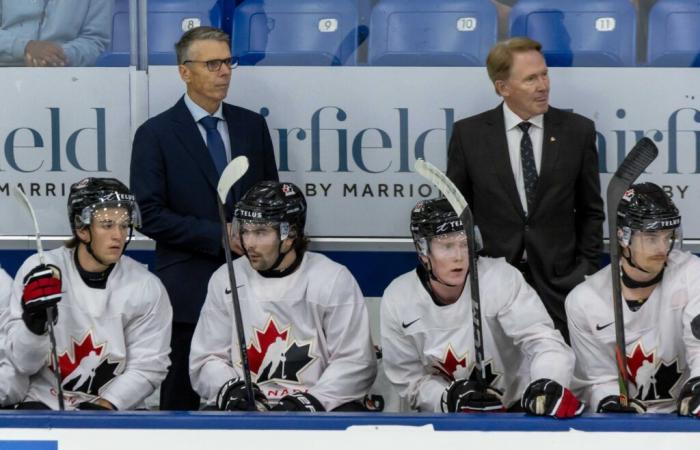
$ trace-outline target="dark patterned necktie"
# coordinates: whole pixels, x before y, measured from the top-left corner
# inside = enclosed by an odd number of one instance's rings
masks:
[[[520,144],[520,151],[524,180],[524,184],[527,200],[528,212],[531,212],[534,204],[535,196],[538,180],[538,175],[534,157],[533,146],[529,134],[529,129],[532,124],[528,122],[522,122],[517,125],[522,131],[523,133]]]
[[[217,128],[217,125],[220,119],[213,116],[207,116],[199,120],[206,130],[207,145],[210,155],[219,175],[222,173],[227,164],[227,158],[223,140]]]

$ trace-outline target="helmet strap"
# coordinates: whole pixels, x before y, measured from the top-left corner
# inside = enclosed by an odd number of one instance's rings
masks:
[[[633,279],[625,272],[624,267],[621,267],[621,279],[623,283],[627,288],[631,289],[644,288],[652,286],[660,282],[663,277],[665,267],[653,278],[647,281],[638,281]]]
[[[628,246],[628,250],[629,254],[625,254],[624,249],[623,250],[622,255],[623,257],[627,262],[630,266],[645,273],[651,273],[646,270],[640,267],[633,262],[631,252],[631,250]]]

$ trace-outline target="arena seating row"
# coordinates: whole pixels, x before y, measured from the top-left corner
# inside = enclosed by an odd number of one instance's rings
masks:
[[[231,33],[233,53],[242,65],[357,65],[365,62],[358,50],[363,42],[367,43],[366,64],[379,66],[483,66],[489,48],[496,42],[498,34],[498,16],[496,6],[489,0],[154,0],[149,0],[148,25],[149,64],[175,64],[173,44],[184,30],[201,24],[222,27]],[[637,12],[629,0],[519,0],[511,10],[508,20],[509,36],[530,36],[543,44],[545,56],[550,66],[636,66]],[[657,0],[649,15],[647,56],[643,66],[700,67],[700,2],[693,0]],[[128,0],[115,0],[112,45],[97,65],[114,66],[128,65],[129,55]]]

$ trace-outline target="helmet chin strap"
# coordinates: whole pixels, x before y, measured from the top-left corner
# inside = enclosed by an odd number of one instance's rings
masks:
[[[642,268],[634,263],[632,259],[631,250],[628,246],[627,249],[629,253],[629,256],[625,254],[623,250],[622,255],[630,266],[645,273],[650,273],[650,272]]]
[[[256,270],[260,275],[267,278],[277,278],[285,276],[293,272],[297,268],[301,261],[301,255],[298,255],[294,262],[286,269],[281,271],[276,269],[279,267],[286,256],[293,248],[292,246],[287,252],[282,252],[283,241],[280,239],[278,247],[278,256],[270,268],[263,270]],[[246,247],[243,245],[243,241],[241,237],[241,246],[246,257],[248,257],[248,253]]]
[[[432,265],[430,262],[429,256],[426,265],[426,267],[427,271],[431,280],[448,287],[458,287],[458,285],[452,284],[450,284],[438,278],[434,273],[432,269]]]
[[[101,259],[94,251],[91,244],[93,240],[90,228],[88,226],[87,230],[90,235],[90,241],[86,242],[79,238],[76,232],[76,236],[81,243],[85,246],[88,253],[100,264],[107,267],[113,266],[116,263],[108,263]],[[132,238],[133,234],[133,226],[129,226],[129,235],[123,247],[121,255],[124,255],[126,249]]]

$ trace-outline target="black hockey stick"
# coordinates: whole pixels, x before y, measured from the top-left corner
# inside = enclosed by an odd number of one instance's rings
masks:
[[[246,346],[245,334],[243,326],[242,316],[231,252],[229,240],[229,233],[225,214],[224,205],[229,192],[231,188],[246,172],[249,166],[247,157],[243,156],[238,156],[229,163],[222,173],[217,186],[217,200],[220,220],[222,228],[222,244],[224,249],[229,278],[230,288],[234,311],[234,316],[241,363],[244,376],[244,380],[248,402],[248,408],[252,411],[256,410]]]
[[[481,311],[476,249],[474,220],[470,209],[464,197],[454,184],[445,174],[430,163],[419,158],[415,163],[414,168],[416,172],[434,184],[445,197],[461,219],[467,236],[470,285],[475,352],[475,365],[478,382],[487,382],[484,363],[483,336],[481,322]]]
[[[620,258],[617,231],[617,209],[624,194],[634,182],[644,171],[658,155],[658,149],[651,139],[645,137],[638,142],[626,157],[608,184],[607,193],[607,213],[609,233],[610,261],[613,292],[613,302],[616,340],[615,349],[615,357],[618,369],[618,381],[620,393],[620,403],[623,407],[628,405],[628,379],[626,347],[620,274]]]
[[[57,383],[57,395],[59,410],[64,412],[65,408],[61,377],[54,330],[54,321],[53,308],[46,309],[47,315],[48,329],[51,348],[50,355],[53,370]],[[25,193],[16,186],[14,192],[16,198],[29,214],[33,222],[35,233],[36,244],[38,256],[41,264],[45,264],[45,257],[41,240],[41,236],[35,212]]]

